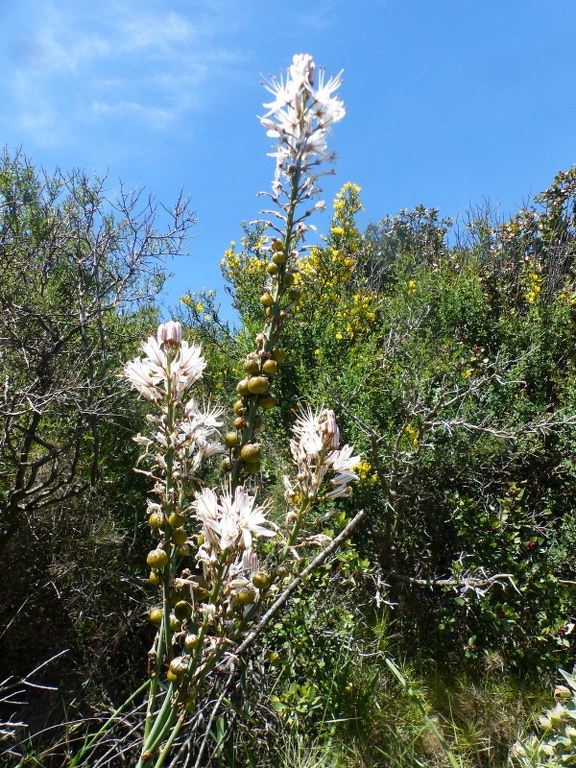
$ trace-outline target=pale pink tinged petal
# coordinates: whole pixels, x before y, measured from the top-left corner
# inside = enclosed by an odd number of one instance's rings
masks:
[[[182,339],[182,328],[180,323],[171,320],[166,323],[159,325],[157,333],[157,339],[159,343],[171,343],[179,345]]]

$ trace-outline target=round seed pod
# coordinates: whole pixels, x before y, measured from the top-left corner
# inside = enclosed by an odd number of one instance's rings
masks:
[[[271,307],[274,303],[274,298],[271,293],[267,292],[263,294],[262,294],[260,298],[260,303],[265,307]]]
[[[157,569],[161,569],[169,562],[169,557],[166,551],[160,548],[156,548],[148,553],[147,558],[147,563],[150,568]]]
[[[278,266],[286,264],[287,260],[287,256],[284,252],[280,251],[275,253],[272,257],[272,260],[274,264]]]
[[[274,375],[277,371],[278,365],[276,361],[272,359],[268,359],[263,363],[262,368],[263,373],[270,375]]]
[[[250,356],[245,359],[243,364],[244,370],[249,374],[253,375],[258,373],[260,369],[259,360],[255,357]]]
[[[190,619],[192,612],[192,605],[185,600],[179,600],[174,607],[174,613],[177,619],[181,620],[186,619]]]
[[[224,472],[228,472],[230,471],[232,467],[232,463],[229,457],[225,457],[221,462],[221,468]]]
[[[193,633],[188,633],[184,640],[184,645],[187,650],[195,650],[200,644],[200,637]]]
[[[270,355],[273,360],[277,362],[283,362],[286,356],[286,354],[284,350],[280,348],[276,348],[271,351]]]
[[[258,395],[266,393],[268,391],[270,384],[269,380],[264,376],[254,376],[248,380],[247,384],[248,390],[251,394],[256,394]]]
[[[149,612],[149,619],[153,624],[158,625],[161,623],[163,616],[163,609],[158,606],[153,608]]]
[[[173,530],[171,538],[173,543],[178,547],[182,546],[186,542],[187,538],[187,532],[182,528],[177,528]]]
[[[244,401],[240,400],[236,400],[233,406],[234,413],[241,416],[245,414],[245,406]]]
[[[272,262],[270,263],[269,263],[266,269],[266,272],[270,275],[275,277],[278,273],[278,265]]]
[[[262,448],[261,444],[257,443],[247,443],[242,447],[241,452],[241,458],[247,463],[256,462],[260,460],[261,456]]]
[[[223,440],[225,447],[232,448],[238,445],[239,441],[239,437],[236,431],[229,431],[225,436]]]
[[[275,407],[277,402],[276,398],[272,395],[264,395],[258,399],[258,405],[265,410],[271,409],[271,408]]]
[[[236,596],[236,600],[242,605],[249,605],[253,603],[255,599],[255,595],[253,591],[248,589],[241,589]]]
[[[237,430],[242,430],[246,428],[246,422],[244,418],[245,417],[236,417],[233,422],[234,426]]]
[[[152,570],[149,575],[149,580],[152,585],[157,586],[159,585],[161,581],[160,576],[157,571]]]
[[[178,546],[176,550],[178,556],[183,557],[187,556],[190,552],[190,548],[187,544],[183,544],[179,546]]]
[[[270,586],[271,582],[270,575],[262,571],[256,571],[252,576],[252,582],[255,587],[259,589],[266,589]]]
[[[171,660],[169,666],[169,670],[179,678],[183,676],[187,670],[189,658],[181,656],[180,657],[176,657]]]
[[[182,526],[185,522],[185,518],[181,513],[174,512],[169,515],[168,522],[172,528],[178,528]]]
[[[255,462],[244,463],[244,469],[247,474],[257,474],[261,468],[261,464],[260,460]]]
[[[276,238],[272,241],[271,245],[273,252],[283,252],[284,248],[282,241]]]
[[[243,396],[247,396],[251,393],[248,387],[249,378],[245,378],[240,380],[236,386],[236,390],[239,395]]]
[[[148,522],[151,528],[156,529],[162,527],[165,523],[165,515],[161,512],[154,512],[149,515]]]
[[[169,623],[170,621],[170,628],[174,631],[179,631],[180,629],[181,623],[175,615],[176,614],[170,614]]]

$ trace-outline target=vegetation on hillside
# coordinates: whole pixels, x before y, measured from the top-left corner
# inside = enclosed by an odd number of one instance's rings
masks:
[[[222,270],[238,316],[233,324],[221,318],[214,292],[188,293],[155,340],[165,256],[181,251],[194,217],[180,200],[168,232],[156,231],[153,204],[136,194],[106,201],[103,183],[76,172],[47,177],[18,155],[5,154],[0,165],[0,416],[0,546],[3,568],[0,652],[0,756],[12,766],[124,765],[283,766],[520,768],[574,764],[574,657],[576,449],[576,169],[560,172],[532,204],[507,221],[494,221],[487,209],[459,226],[423,206],[386,216],[360,233],[361,189],[347,182],[336,197],[328,233],[311,249],[303,242],[317,141],[294,163],[289,149],[278,149],[273,202],[281,213],[278,228],[256,223],[223,257]],[[232,533],[225,516],[241,498],[251,500],[249,520]],[[226,450],[217,462],[196,462],[201,421],[203,459],[221,450],[212,436],[219,427]],[[146,402],[133,397],[120,374],[123,369]],[[222,468],[225,480],[212,509],[210,489],[219,486]],[[134,359],[140,342],[151,335],[144,357]],[[172,446],[174,424],[187,438]],[[148,716],[142,743],[141,714]]]

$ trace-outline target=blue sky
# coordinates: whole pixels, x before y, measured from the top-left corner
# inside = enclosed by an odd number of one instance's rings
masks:
[[[336,175],[324,181],[327,202],[346,180],[359,183],[366,209],[361,225],[420,203],[440,208],[441,215],[457,217],[488,200],[505,217],[550,183],[556,172],[576,164],[576,0],[305,0],[282,4],[257,0],[51,0],[0,0],[0,143],[21,151],[46,170],[79,168],[107,176],[111,196],[121,180],[130,187],[140,186],[169,206],[183,188],[198,216],[189,256],[173,260],[166,302],[173,305],[187,289],[215,288],[225,303],[218,265],[227,244],[241,236],[240,222],[256,218],[261,204],[256,192],[269,188],[273,170],[269,141],[256,118],[267,95],[260,85],[262,75],[274,74],[289,64],[294,53],[308,52],[331,73],[344,69],[342,92],[348,115],[335,127]],[[325,230],[326,217],[314,222]]]

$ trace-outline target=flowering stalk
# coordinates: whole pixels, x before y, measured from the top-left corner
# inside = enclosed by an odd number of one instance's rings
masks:
[[[159,588],[162,603],[150,611],[150,619],[158,629],[149,657],[150,681],[142,747],[137,768],[162,768],[190,714],[219,682],[218,672],[234,670],[238,657],[253,643],[304,577],[328,557],[361,518],[361,512],[334,540],[309,530],[311,507],[320,499],[330,500],[349,494],[349,483],[357,477],[351,470],[359,461],[351,446],[341,446],[334,413],[327,409],[303,412],[296,423],[290,447],[297,474],[285,478],[288,509],[283,530],[269,520],[270,501],[258,501],[250,479],[259,471],[262,447],[255,438],[261,419],[260,412],[276,405],[269,390],[284,353],[278,346],[280,329],[288,316],[306,218],[321,205],[317,204],[301,212],[299,206],[318,192],[316,166],[333,158],[326,150],[326,134],[344,114],[343,104],[334,94],[340,83],[339,76],[326,82],[309,55],[296,55],[285,78],[272,78],[265,87],[275,96],[261,122],[276,139],[276,171],[271,194],[276,222],[266,222],[275,233],[270,242],[269,286],[261,300],[265,315],[262,332],[256,337],[256,349],[244,362],[246,377],[237,385],[234,430],[225,436],[227,476],[221,490],[205,486],[197,478],[204,461],[224,450],[218,438],[223,409],[201,406],[191,393],[206,365],[200,346],[183,341],[181,325],[173,321],[160,325],[158,333],[143,344],[144,355],[126,364],[123,375],[151,405],[148,434],[135,437],[141,448],[140,469],[152,482],[147,519],[156,544],[147,556],[150,582]],[[281,564],[289,555],[298,559],[306,546],[320,546],[324,550],[286,587],[285,573],[262,564],[257,542],[262,538],[272,540],[270,561]],[[197,758],[198,765],[208,738],[206,733]]]
[[[275,99],[264,105],[268,110],[260,120],[269,135],[276,140],[275,152],[270,153],[277,161],[271,193],[263,193],[271,198],[276,208],[263,212],[274,217],[264,222],[274,233],[269,246],[270,260],[267,269],[269,283],[260,299],[265,311],[264,328],[256,339],[256,350],[245,359],[244,366],[247,375],[237,385],[238,401],[234,404],[236,434],[229,435],[227,445],[231,449],[229,465],[232,487],[259,470],[261,449],[254,436],[261,421],[257,411],[275,406],[275,398],[268,392],[275,374],[284,357],[284,351],[278,347],[280,329],[289,316],[291,302],[297,301],[299,292],[295,286],[301,242],[307,229],[305,221],[314,211],[325,207],[322,201],[310,206],[310,200],[321,191],[317,182],[322,173],[317,170],[319,164],[331,162],[334,158],[333,152],[327,152],[326,138],[332,126],[346,114],[342,101],[335,93],[342,81],[340,76],[332,77],[326,82],[323,69],[318,72],[311,55],[295,55],[285,77],[271,78],[264,85]]]

